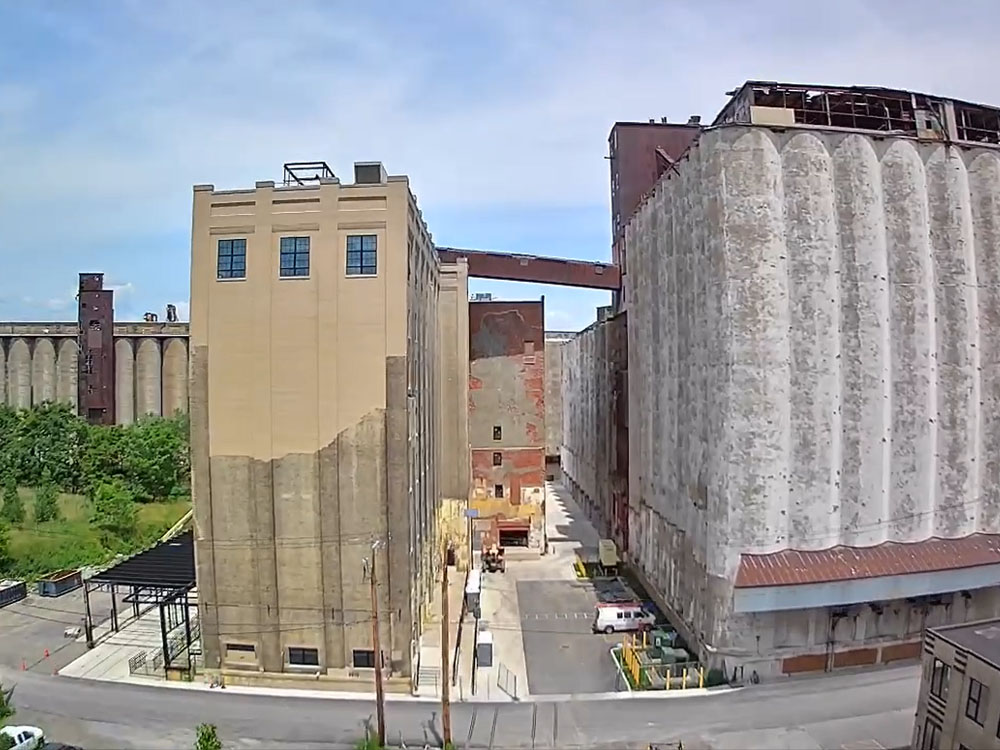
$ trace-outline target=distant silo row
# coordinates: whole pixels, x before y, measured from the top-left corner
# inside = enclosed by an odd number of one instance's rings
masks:
[[[129,424],[143,415],[151,414],[168,416],[180,411],[186,413],[188,398],[188,357],[187,340],[183,338],[128,337],[115,339],[115,390],[116,420],[118,424]]]
[[[44,401],[60,401],[76,406],[77,400],[76,379],[78,350],[75,338],[63,336],[0,336],[0,402],[19,408],[26,408]]]
[[[38,324],[0,323],[0,402],[16,408],[25,408],[48,401],[66,403],[76,407],[78,400],[79,351],[75,324]],[[143,414],[171,415],[178,411],[186,413],[188,398],[188,351],[186,335],[151,335],[144,324],[117,324],[115,343],[115,408],[117,424],[130,424]],[[186,334],[186,327],[175,326],[181,334]]]

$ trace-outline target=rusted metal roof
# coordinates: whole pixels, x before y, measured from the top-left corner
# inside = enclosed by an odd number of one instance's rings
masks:
[[[809,584],[952,570],[1000,563],[1000,535],[973,534],[960,539],[932,538],[921,542],[909,543],[888,542],[870,547],[854,547],[840,546],[818,551],[804,551],[786,550],[769,554],[743,554],[734,584],[738,588],[746,588]]]

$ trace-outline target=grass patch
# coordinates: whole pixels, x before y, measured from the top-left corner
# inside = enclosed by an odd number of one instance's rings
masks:
[[[100,564],[120,553],[131,553],[150,545],[179,520],[190,508],[190,502],[185,498],[163,502],[137,504],[138,522],[136,536],[120,549],[107,549],[102,545],[99,532],[90,525],[90,504],[84,496],[63,493],[58,496],[61,519],[38,524],[34,520],[35,491],[22,488],[19,493],[25,505],[26,519],[24,523],[12,528],[10,534],[10,552],[14,561],[13,574],[19,577],[32,580],[58,570]]]

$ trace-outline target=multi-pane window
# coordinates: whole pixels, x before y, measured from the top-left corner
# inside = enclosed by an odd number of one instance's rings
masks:
[[[984,725],[989,697],[989,688],[977,680],[970,678],[969,688],[965,712],[966,717],[972,720],[982,727]]]
[[[928,719],[925,723],[920,750],[939,750],[940,746],[940,736],[941,728],[935,723]]]
[[[377,235],[348,235],[347,240],[346,275],[377,275]]]
[[[375,659],[374,650],[366,649],[354,649],[352,656],[352,663],[355,668],[375,668]]]
[[[218,241],[217,270],[217,279],[246,278],[246,239],[224,239]]]
[[[504,498],[504,486],[501,484],[496,484],[494,487],[494,498]]]
[[[314,648],[288,647],[288,662],[290,665],[319,666],[318,649]]]
[[[493,452],[492,457],[492,462],[493,466],[502,466],[502,452]]]
[[[930,693],[935,696],[946,702],[947,701],[950,678],[950,666],[939,659],[934,659],[930,685]]]
[[[280,264],[279,277],[309,277],[310,251],[310,237],[282,237],[280,241]]]
[[[493,440],[496,441],[502,440],[502,427],[496,424],[493,428]]]

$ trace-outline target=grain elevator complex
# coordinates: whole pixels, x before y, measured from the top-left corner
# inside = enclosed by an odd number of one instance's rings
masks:
[[[1000,499],[997,495],[1000,442],[1000,150],[1000,110],[887,89],[811,87],[749,82],[736,92],[716,120],[680,155],[665,154],[663,167],[627,222],[622,260],[623,294],[617,315],[574,338],[564,348],[564,469],[578,498],[625,548],[625,554],[706,659],[764,674],[819,670],[916,657],[923,627],[1000,615]]]
[[[495,529],[504,545],[546,555],[547,481],[561,481],[704,664],[746,678],[916,660],[923,630],[1000,615],[1000,109],[886,88],[807,86],[750,81],[735,91],[714,121],[616,123],[610,132],[611,264],[436,247],[405,176],[389,176],[379,162],[356,163],[353,183],[341,182],[324,162],[285,165],[284,179],[237,191],[194,186],[190,322],[117,323],[100,275],[81,274],[79,321],[72,323],[0,323],[0,400],[17,407],[62,399],[95,423],[126,424],[142,415],[190,411],[199,608],[206,665],[251,680],[313,679],[331,685],[369,679],[380,657],[399,690],[413,686],[442,557],[465,565],[480,530]],[[479,277],[587,287],[612,293],[593,325],[580,333],[544,331],[545,300],[469,300],[468,279]],[[371,568],[377,569],[381,657],[374,650]]]

